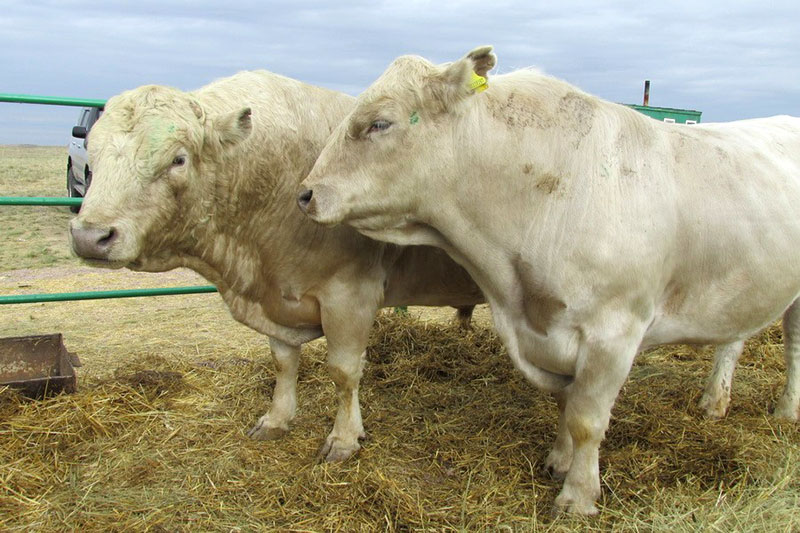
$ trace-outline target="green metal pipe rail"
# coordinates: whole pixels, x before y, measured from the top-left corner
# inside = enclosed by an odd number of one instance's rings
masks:
[[[39,303],[84,300],[158,296],[167,295],[180,295],[218,292],[215,286],[185,286],[178,287],[154,288],[79,292],[0,296],[0,305],[7,304]]]
[[[94,107],[103,108],[107,100],[97,99],[74,98],[36,95],[14,94],[8,93],[0,93],[0,102],[17,103],[24,103],[50,105],[75,106],[80,107]]]
[[[206,293],[217,292],[216,286],[194,286],[98,291],[0,296],[0,305],[7,304],[36,303],[66,301],[117,298]],[[0,93],[0,102],[72,106],[85,107],[104,107],[106,100],[16,94]],[[0,205],[31,206],[68,206],[81,205],[83,198],[29,197],[0,197]]]
[[[78,206],[82,205],[82,198],[52,197],[0,197],[0,205],[33,206]]]

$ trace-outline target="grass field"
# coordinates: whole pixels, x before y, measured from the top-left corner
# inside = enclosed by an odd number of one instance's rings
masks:
[[[68,207],[9,207],[0,209],[0,226],[3,230],[3,244],[0,248],[0,271],[24,268],[63,265],[73,262],[68,251],[66,227],[71,215]],[[66,172],[67,152],[66,147],[0,146],[0,196],[66,196]]]
[[[342,464],[319,464],[314,457],[335,417],[335,393],[326,371],[324,339],[304,346],[298,390],[298,414],[290,434],[281,441],[253,442],[244,433],[266,411],[274,384],[273,370],[264,338],[232,320],[217,294],[5,306],[0,306],[0,337],[63,332],[67,347],[82,358],[78,393],[36,401],[0,389],[0,531],[715,531],[800,532],[800,437],[796,424],[775,422],[768,414],[785,383],[781,332],[775,325],[749,342],[734,381],[731,413],[724,421],[705,421],[697,405],[710,364],[711,349],[676,346],[641,354],[619,399],[601,454],[601,516],[589,520],[551,515],[560,484],[541,472],[555,431],[556,407],[549,397],[536,391],[515,372],[489,325],[489,310],[480,307],[474,331],[466,335],[445,324],[450,311],[412,308],[408,316],[382,315],[369,345],[361,395],[367,439],[357,457]],[[184,269],[158,275],[84,268],[67,250],[68,208],[3,207],[0,214],[6,245],[0,251],[0,294],[11,294],[194,284],[204,281]],[[3,195],[61,196],[64,189],[65,148],[0,147],[0,185]]]

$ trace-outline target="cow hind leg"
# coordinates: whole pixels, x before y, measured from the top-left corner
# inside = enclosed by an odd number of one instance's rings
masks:
[[[784,314],[783,319],[785,360],[787,369],[787,380],[784,391],[778,402],[774,414],[777,418],[798,421],[800,413],[798,409],[800,402],[800,304],[800,300],[796,300]]]
[[[471,324],[473,313],[475,306],[462,306],[456,308],[456,311],[454,319],[456,324],[458,325],[460,329],[467,331],[471,329]]]
[[[273,356],[276,374],[276,381],[271,408],[248,432],[248,436],[257,440],[273,440],[284,436],[289,430],[289,424],[295,415],[297,402],[296,397],[296,388],[300,349],[300,346],[292,346],[270,337],[270,346]]]
[[[706,415],[710,418],[722,418],[726,415],[730,402],[730,396],[732,381],[735,369],[744,347],[744,341],[737,341],[732,343],[717,346],[714,356],[713,369],[708,381],[703,395],[699,403],[700,408],[705,410]]]

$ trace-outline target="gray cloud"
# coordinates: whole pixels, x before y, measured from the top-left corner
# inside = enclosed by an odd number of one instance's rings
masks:
[[[144,1],[136,2],[4,2],[0,28],[0,64],[4,65],[0,91],[104,98],[146,83],[170,85],[189,90],[242,69],[264,68],[295,78],[356,95],[378,76],[395,56],[412,52],[438,62],[455,60],[477,44],[495,44],[500,73],[533,65],[604,98],[620,102],[639,103],[643,79],[653,80],[651,104],[703,110],[703,121],[720,121],[782,113],[800,115],[800,100],[796,96],[800,78],[799,6],[792,2],[771,2],[767,7],[745,2],[671,2],[653,6],[630,0],[600,4],[588,1],[540,2],[502,1],[493,3],[465,1],[341,2]],[[77,110],[0,104],[0,143],[64,144]]]

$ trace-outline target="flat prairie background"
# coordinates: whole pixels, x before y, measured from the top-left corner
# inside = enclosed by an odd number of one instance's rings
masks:
[[[290,434],[280,441],[254,442],[245,437],[247,429],[267,410],[275,380],[266,339],[232,320],[217,294],[0,306],[0,337],[61,332],[68,349],[81,357],[78,393],[31,401],[0,387],[0,531],[646,531],[800,531],[800,438],[796,424],[776,422],[769,414],[786,379],[780,327],[774,325],[749,342],[736,374],[731,410],[724,420],[706,421],[696,406],[711,365],[711,348],[666,347],[640,355],[616,406],[601,452],[601,514],[589,519],[553,515],[553,501],[561,485],[541,471],[555,433],[557,409],[549,397],[533,389],[514,371],[491,327],[489,309],[478,308],[471,333],[450,326],[451,310],[411,308],[406,316],[383,312],[376,322],[360,393],[367,436],[359,455],[342,464],[319,464],[315,454],[332,426],[336,404],[334,389],[325,367],[325,340],[309,343],[303,350],[298,389],[298,413]],[[0,294],[14,294],[206,284],[200,277],[184,269],[156,275],[86,268],[70,255],[67,242],[68,208],[0,206]],[[0,146],[0,196],[64,196],[67,149],[60,147]]]

